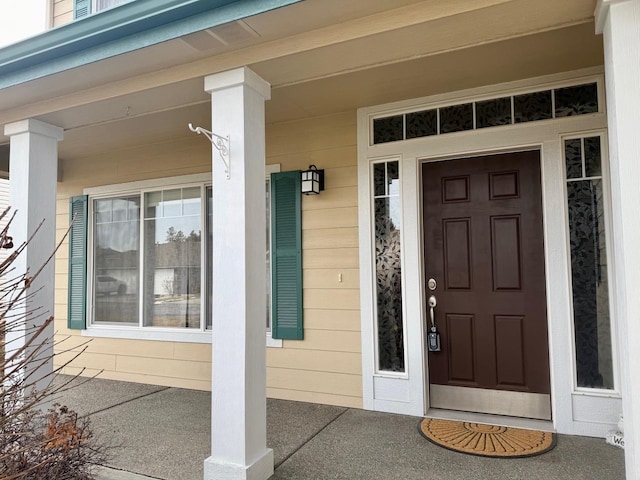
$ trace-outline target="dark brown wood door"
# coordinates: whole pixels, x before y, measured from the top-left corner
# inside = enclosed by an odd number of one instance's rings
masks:
[[[544,394],[550,393],[546,305],[540,167],[540,158],[537,150],[423,164],[425,281],[433,277],[437,283],[435,290],[426,289],[426,297],[436,296],[435,322],[441,337],[441,352],[428,352],[430,385],[441,385]]]

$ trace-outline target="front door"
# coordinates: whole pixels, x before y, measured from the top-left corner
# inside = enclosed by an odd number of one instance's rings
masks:
[[[465,159],[426,163],[422,165],[425,272],[425,298],[435,297],[434,324],[440,336],[440,352],[429,352],[430,407],[543,419],[551,419],[541,188],[539,151],[528,151]],[[431,329],[430,308],[427,304],[427,332]]]

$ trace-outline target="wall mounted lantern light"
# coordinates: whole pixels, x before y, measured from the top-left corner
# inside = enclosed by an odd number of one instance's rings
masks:
[[[315,165],[310,165],[307,170],[301,172],[301,193],[307,195],[316,195],[320,193],[320,191],[324,190],[324,170],[318,170]]]

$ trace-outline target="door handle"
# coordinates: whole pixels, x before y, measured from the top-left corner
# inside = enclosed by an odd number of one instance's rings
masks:
[[[436,331],[435,322],[435,308],[437,304],[437,301],[435,295],[431,295],[428,300],[429,313],[431,324],[431,331],[434,332]]]
[[[435,308],[437,304],[436,297],[432,294],[428,299],[427,303],[429,310],[429,315],[431,323],[431,327],[430,332],[427,336],[427,344],[429,352],[437,352],[441,351],[440,340],[440,335],[437,331],[435,324]]]

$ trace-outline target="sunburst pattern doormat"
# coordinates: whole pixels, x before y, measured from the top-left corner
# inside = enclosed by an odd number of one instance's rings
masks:
[[[553,449],[556,443],[556,437],[553,433],[466,422],[432,419],[423,419],[419,425],[419,432],[431,442],[451,450],[474,455],[507,458],[518,458],[538,455]]]

